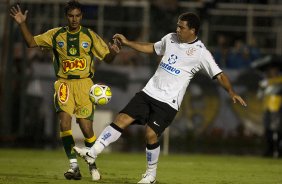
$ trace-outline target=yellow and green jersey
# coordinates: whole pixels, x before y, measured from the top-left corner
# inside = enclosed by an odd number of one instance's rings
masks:
[[[84,78],[93,77],[94,73],[94,58],[97,58],[102,61],[109,52],[109,49],[105,42],[95,33],[91,30],[84,27],[80,27],[79,31],[72,33],[68,31],[67,27],[59,27],[50,30],[40,35],[35,36],[34,39],[38,46],[54,50],[53,51],[53,63],[56,75],[60,78],[71,79],[77,79]]]

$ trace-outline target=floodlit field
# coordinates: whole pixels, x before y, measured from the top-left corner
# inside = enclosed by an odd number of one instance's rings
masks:
[[[188,155],[177,155],[161,156],[159,165],[158,180],[157,184],[282,184],[282,159],[268,159],[257,157],[210,155]],[[68,181],[63,178],[63,173],[68,167],[68,162],[64,154],[63,150],[50,151],[38,150],[12,150],[0,149],[0,184],[30,184],[34,183],[38,184],[42,183],[61,184],[73,183],[77,184],[84,183],[82,184],[94,183],[91,179],[85,163],[81,158],[79,161],[83,177],[81,181]],[[103,177],[101,181],[95,183],[125,184],[137,183],[145,169],[145,158],[143,154],[112,153],[110,154],[102,154],[97,161],[99,167]]]

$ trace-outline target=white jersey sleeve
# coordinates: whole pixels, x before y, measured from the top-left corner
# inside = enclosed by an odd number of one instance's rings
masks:
[[[222,71],[218,66],[215,61],[211,53],[205,48],[203,48],[203,49],[200,60],[202,64],[204,70],[210,77],[210,78],[214,79],[215,76],[222,72]]]
[[[157,55],[164,55],[166,48],[166,37],[169,35],[164,36],[160,41],[159,41],[154,44],[154,48]]]

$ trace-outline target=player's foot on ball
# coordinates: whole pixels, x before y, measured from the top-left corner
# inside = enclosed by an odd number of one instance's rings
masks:
[[[73,169],[74,168],[70,168],[67,172],[64,173],[65,178],[69,180],[73,179],[74,180],[81,180],[82,176],[80,172],[79,168]]]
[[[89,170],[92,177],[93,182],[94,181],[97,181],[101,179],[101,176],[98,170],[95,161],[94,164],[89,165]]]
[[[81,157],[90,165],[91,165],[95,162],[96,156],[93,156],[90,151],[90,148],[86,147],[80,148],[76,146],[73,147],[73,148],[76,153]]]
[[[156,183],[156,178],[149,173],[146,173],[142,175],[142,179],[136,184],[152,184]]]

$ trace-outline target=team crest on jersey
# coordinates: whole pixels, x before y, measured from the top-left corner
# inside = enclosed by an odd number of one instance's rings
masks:
[[[169,58],[168,60],[169,64],[173,64],[176,63],[176,62],[178,58],[178,56],[174,54],[172,54]]]
[[[74,46],[69,49],[69,53],[72,55],[76,55],[77,54],[77,50]]]
[[[76,58],[73,60],[64,60],[62,63],[63,72],[66,73],[70,71],[79,70],[81,71],[85,69],[87,64],[87,63],[85,58]]]
[[[89,45],[89,43],[87,42],[82,42],[82,46],[83,48],[87,48]]]
[[[67,84],[63,82],[64,83],[61,83],[59,87],[58,92],[57,91],[59,101],[63,104],[67,102],[68,101],[69,93],[69,88]]]
[[[192,56],[196,50],[196,49],[192,47],[190,48],[186,51],[186,53],[188,56]]]
[[[64,45],[64,42],[63,41],[59,41],[58,44],[58,45],[61,49]]]

